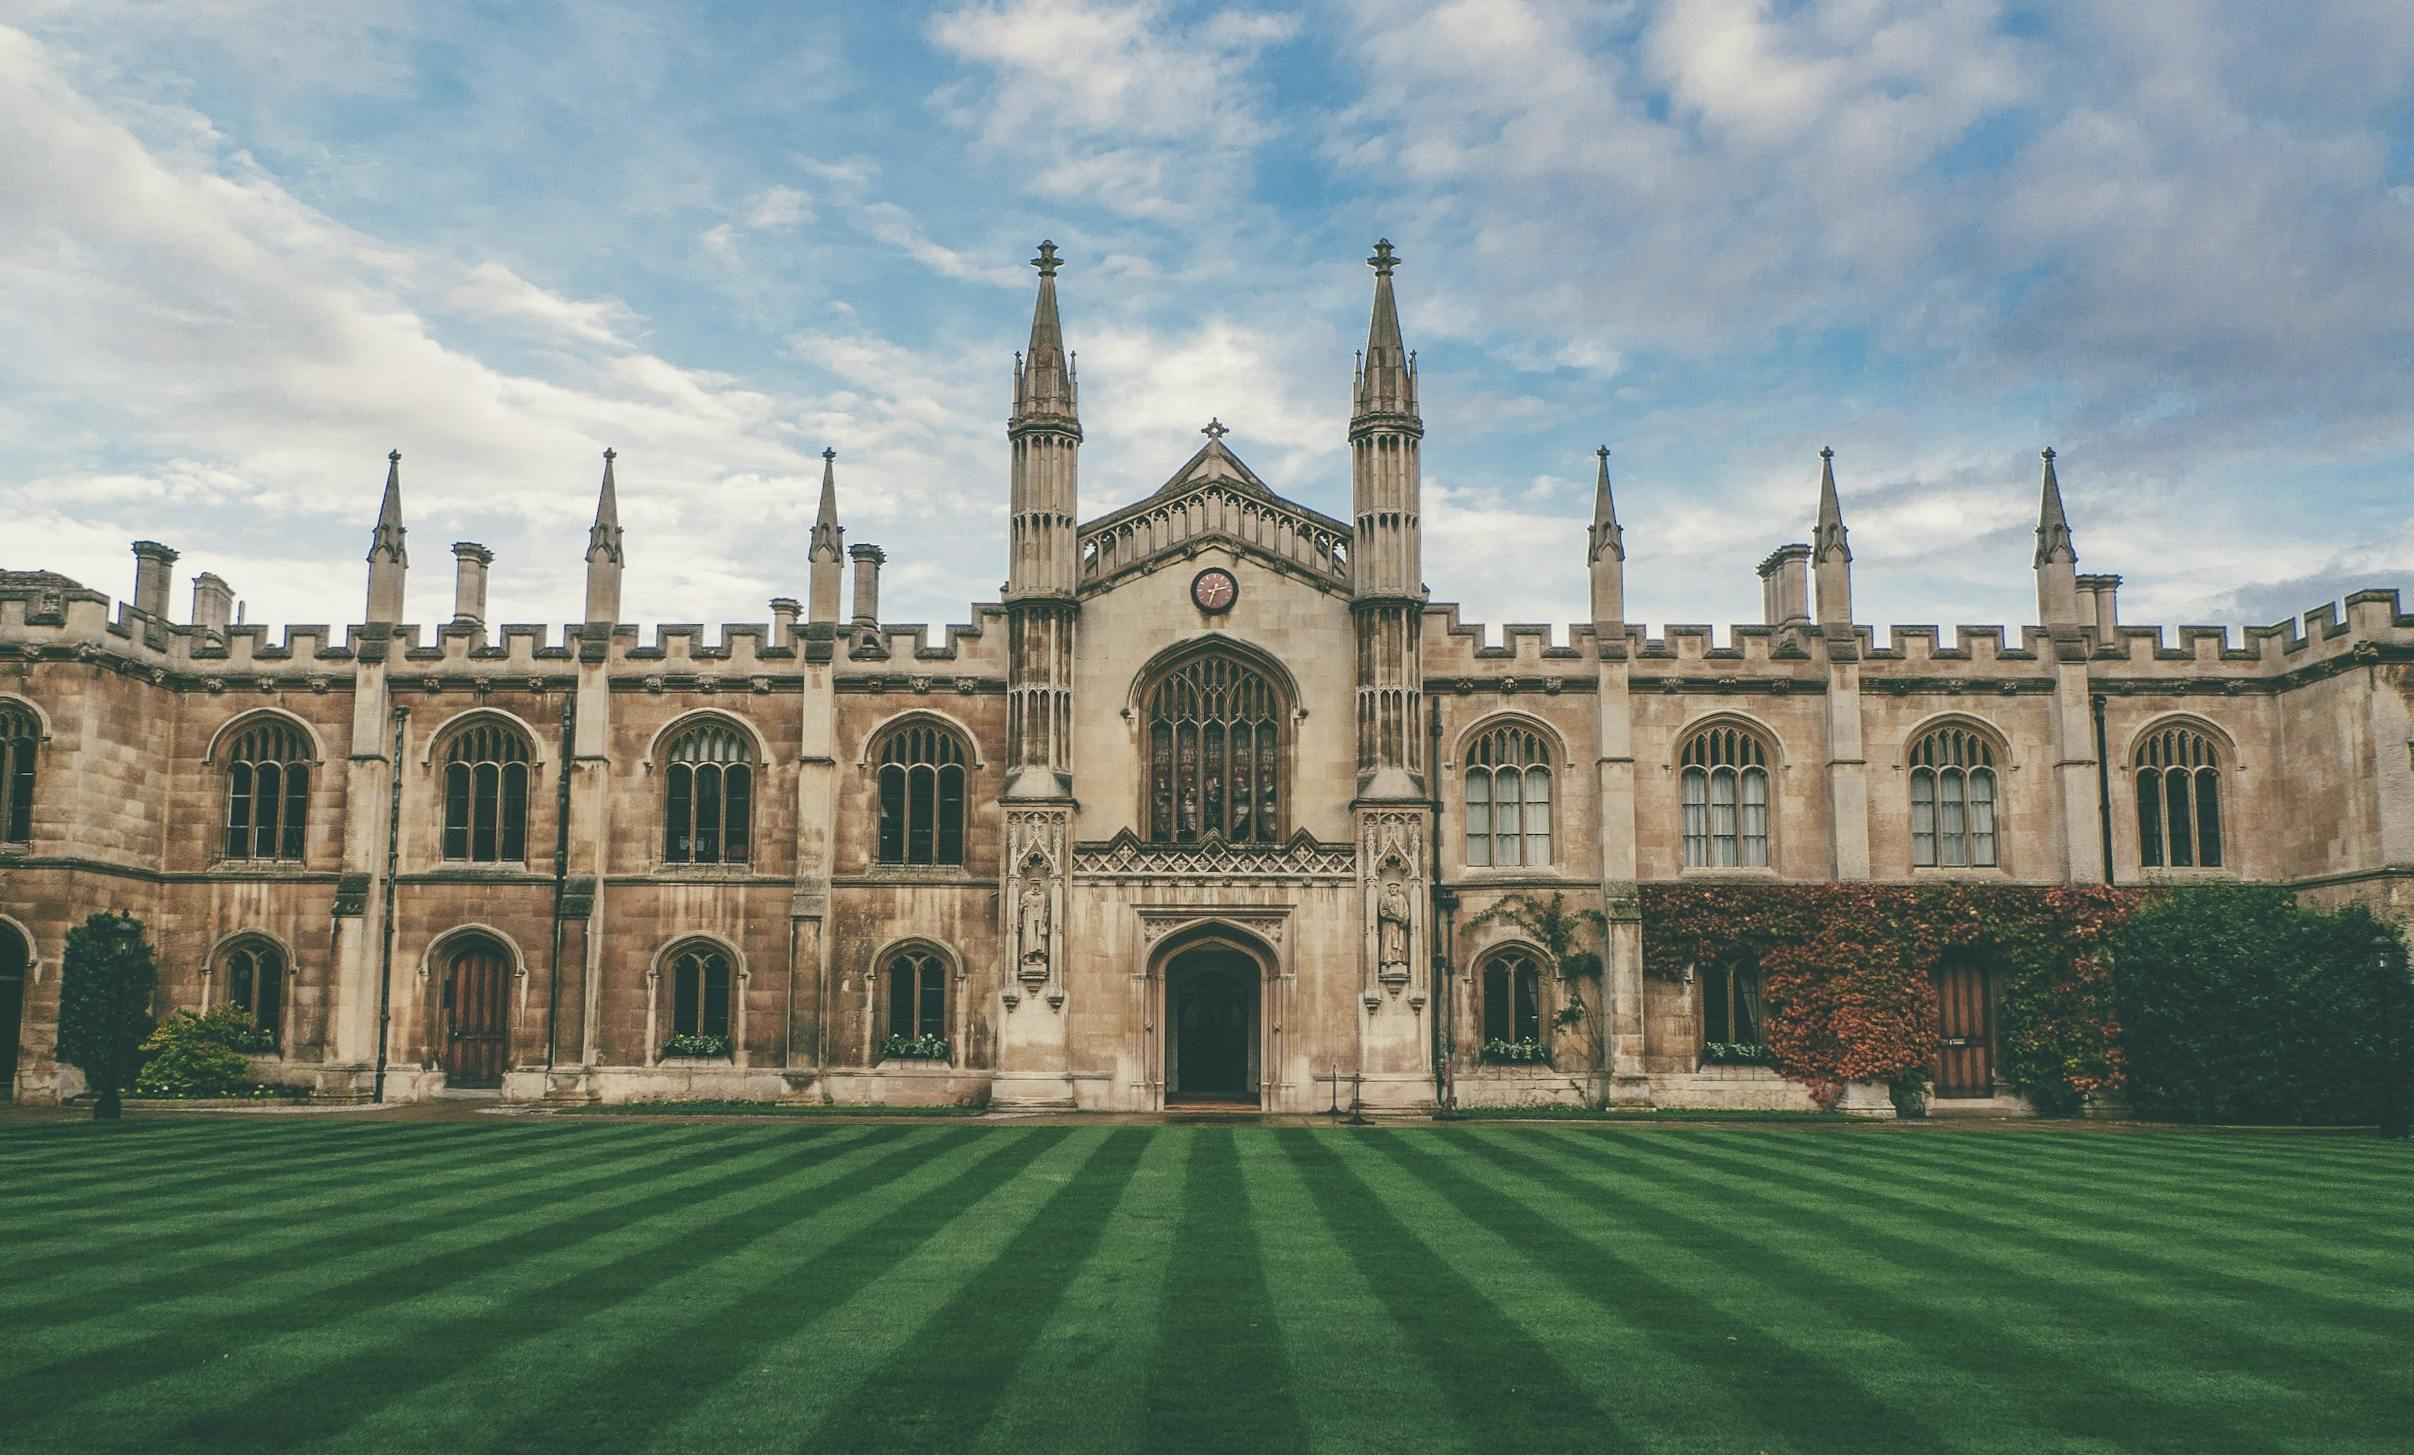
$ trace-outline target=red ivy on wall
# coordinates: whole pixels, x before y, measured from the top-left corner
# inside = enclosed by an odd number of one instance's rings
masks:
[[[1931,972],[1946,955],[1969,955],[1995,968],[1999,990],[1997,1039],[2004,1078],[2047,1112],[2068,1112],[2087,1096],[2118,1091],[2123,1085],[2118,1028],[2100,945],[2137,903],[2139,891],[2100,886],[2036,887],[1953,883],[1890,885],[1689,884],[1641,886],[1645,973],[1680,977],[1685,968],[1744,954],[1760,967],[1766,1008],[1763,1037],[1780,1071],[1804,1083],[1823,1103],[1832,1104],[1846,1081],[1890,1081],[1928,1064],[1938,1049],[1938,1008]]]

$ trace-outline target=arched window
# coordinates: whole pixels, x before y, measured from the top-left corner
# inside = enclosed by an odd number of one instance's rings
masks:
[[[302,729],[283,719],[269,717],[249,726],[233,739],[226,752],[227,796],[222,858],[229,860],[300,861],[304,854],[312,749]]]
[[[2215,744],[2207,733],[2176,723],[2152,733],[2140,744],[2135,765],[2141,863],[2143,867],[2221,867],[2223,860],[2219,757]]]
[[[684,947],[671,958],[670,971],[672,986],[671,1030],[673,1036],[727,1039],[730,1035],[732,970],[728,956],[715,946],[701,944]]]
[[[272,944],[256,940],[243,940],[232,945],[222,953],[220,964],[227,1003],[246,1011],[252,1029],[265,1035],[271,1045],[281,1044],[281,1028],[285,994],[286,969],[282,955]]]
[[[1748,959],[1729,959],[1708,966],[1699,976],[1702,1001],[1702,1031],[1705,1048],[1764,1045],[1765,1016],[1759,967]]]
[[[960,740],[950,731],[928,722],[913,722],[890,734],[879,754],[877,774],[879,798],[878,862],[892,865],[963,865],[966,818],[967,755]]]
[[[947,972],[942,957],[927,949],[910,948],[898,951],[889,958],[884,973],[888,996],[889,1037],[910,1040],[946,1037]]]
[[[1465,781],[1467,821],[1466,863],[1471,867],[1545,866],[1551,862],[1551,771],[1544,739],[1536,731],[1514,724],[1503,724],[1484,733],[1468,748]]]
[[[1213,835],[1232,844],[1276,844],[1281,824],[1281,695],[1265,675],[1233,655],[1208,653],[1189,658],[1159,679],[1148,693],[1145,716],[1149,762],[1148,837],[1151,843],[1194,843]]]
[[[1964,726],[1942,726],[1922,736],[1910,752],[1910,800],[1914,866],[1923,867],[1991,867],[1998,864],[1996,822],[1997,787],[1992,745],[1986,737]]]
[[[1699,731],[1686,743],[1682,755],[1683,831],[1686,867],[1766,867],[1769,862],[1769,789],[1766,747],[1757,735],[1739,726],[1721,724]]]
[[[474,723],[457,734],[448,747],[444,772],[445,806],[443,857],[451,861],[514,863],[525,861],[530,749],[526,736],[507,724],[489,720]]]
[[[0,842],[23,843],[30,840],[30,818],[35,786],[35,758],[40,736],[39,724],[32,714],[18,705],[0,705]]]
[[[746,736],[727,724],[707,721],[685,730],[670,746],[666,768],[664,859],[671,864],[742,864],[748,862],[751,821],[753,754]]]
[[[1521,949],[1498,952],[1485,961],[1482,976],[1482,1020],[1485,1041],[1540,1041],[1542,1023],[1540,970],[1533,956]]]

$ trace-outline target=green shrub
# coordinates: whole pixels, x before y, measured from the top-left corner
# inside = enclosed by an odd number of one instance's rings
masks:
[[[248,1061],[233,1042],[252,1036],[247,1013],[236,1007],[223,1005],[203,1014],[181,1009],[158,1025],[139,1047],[145,1059],[132,1089],[137,1096],[180,1099],[224,1097],[250,1089]]]
[[[727,1035],[677,1034],[669,1038],[660,1049],[660,1058],[724,1058],[732,1055],[732,1042]]]
[[[94,1117],[107,1120],[118,1116],[120,1096],[134,1078],[140,1063],[139,1049],[152,1027],[151,1003],[158,972],[140,922],[122,912],[96,913],[67,934],[63,955],[60,1017],[56,1054],[60,1060],[79,1067],[96,1095]]]
[[[2185,1121],[2351,1123],[2374,1119],[2382,1094],[2381,978],[2392,974],[2397,1024],[2414,1024],[2403,943],[2395,931],[2360,906],[2329,913],[2302,908],[2286,889],[2222,884],[2175,889],[2138,911],[2109,941],[2115,1004],[2123,1038],[2132,1106],[2142,1115]]]
[[[1767,1066],[1775,1064],[1765,1044],[1753,1042],[1705,1042],[1700,1059],[1704,1065],[1737,1066]]]
[[[1540,1041],[1531,1039],[1509,1040],[1494,1038],[1483,1043],[1481,1055],[1485,1061],[1498,1064],[1550,1064],[1551,1058],[1549,1047]]]
[[[950,1054],[950,1049],[945,1039],[934,1034],[916,1037],[890,1036],[882,1046],[881,1059],[893,1059],[946,1060]]]

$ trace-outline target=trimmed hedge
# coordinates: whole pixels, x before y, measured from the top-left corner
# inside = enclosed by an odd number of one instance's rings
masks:
[[[2408,983],[2405,944],[2395,930],[2359,905],[2330,913],[2304,908],[2284,889],[2244,884],[2174,888],[2155,897],[2114,933],[2107,946],[2134,1110],[2148,1117],[2188,1121],[2360,1124],[2374,1119],[2383,1094],[2381,991],[2383,974],[2393,977],[2401,1082],[2414,1055],[2414,983]]]

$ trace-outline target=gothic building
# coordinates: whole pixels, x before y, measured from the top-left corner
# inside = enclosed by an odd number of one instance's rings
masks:
[[[401,459],[389,456],[360,626],[270,630],[231,622],[228,584],[197,576],[188,622],[170,615],[171,549],[140,541],[130,607],[44,571],[0,572],[0,1085],[41,1100],[80,1084],[53,1056],[65,932],[97,909],[138,915],[160,954],[163,1003],[240,1006],[259,1030],[258,1074],[334,1097],[418,1098],[465,1086],[554,1101],[695,1096],[1139,1110],[1205,1097],[1297,1111],[1360,1100],[1374,1109],[1597,1096],[1630,1105],[1791,1105],[1803,1094],[1762,1067],[1705,1065],[1704,1044],[1750,1041],[1760,1007],[1748,970],[1645,977],[1637,886],[1678,881],[2086,883],[2237,875],[2414,918],[2414,621],[2383,591],[2243,635],[2123,624],[2113,575],[2080,575],[2049,449],[2042,465],[2035,628],[1871,628],[1852,613],[1852,556],[1830,455],[1822,451],[1812,538],[1768,555],[1762,623],[1648,634],[1624,612],[1625,545],[1601,453],[1589,561],[1591,619],[1564,635],[1510,625],[1500,646],[1428,594],[1421,565],[1419,380],[1396,308],[1391,246],[1375,247],[1371,329],[1352,382],[1350,519],[1289,501],[1225,446],[1221,426],[1151,494],[1089,521],[1079,512],[1080,390],[1058,315],[1055,249],[1041,245],[1030,344],[1013,366],[1007,590],[938,644],[879,615],[880,548],[844,544],[836,462],[826,450],[803,601],[773,600],[770,625],[632,627],[619,620],[625,544],[606,450],[581,619],[563,632],[486,621],[487,549],[457,543],[453,619],[428,629],[401,622],[407,552]],[[1491,1064],[1480,1047],[1560,1040],[1564,986],[1540,947],[1481,912],[1517,893],[1603,910],[1602,1033],[1544,1063]],[[1983,975],[1946,993],[1947,1095],[2000,1104]]]

